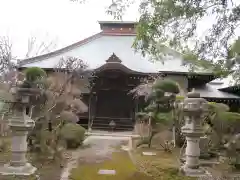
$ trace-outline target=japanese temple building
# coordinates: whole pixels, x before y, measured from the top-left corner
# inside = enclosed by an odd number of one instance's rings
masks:
[[[27,59],[20,61],[19,68],[38,67],[48,70],[55,68],[59,63],[62,58],[75,57],[83,60],[88,66],[87,71],[94,71],[94,76],[90,79],[94,81],[94,86],[90,89],[86,87],[89,82],[85,82],[86,86],[82,87],[83,101],[88,104],[89,112],[85,114],[80,114],[80,124],[87,124],[92,123],[92,127],[100,129],[106,127],[113,123],[120,129],[124,130],[132,128],[135,120],[135,114],[138,107],[138,102],[128,92],[142,82],[141,80],[155,74],[161,73],[165,78],[169,78],[179,83],[185,93],[193,88],[202,94],[200,95],[210,101],[220,102],[228,104],[236,111],[240,100],[239,95],[229,87],[221,88],[221,83],[212,81],[217,78],[211,72],[190,72],[182,59],[180,54],[176,52],[173,58],[166,59],[164,63],[160,62],[152,62],[148,56],[143,57],[140,53],[135,52],[132,45],[136,35],[135,27],[137,22],[99,21],[101,30],[99,33],[66,47],[50,53]]]

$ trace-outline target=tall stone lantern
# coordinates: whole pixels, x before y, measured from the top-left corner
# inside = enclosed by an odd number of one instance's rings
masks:
[[[12,98],[11,101],[5,102],[6,103],[10,104],[11,115],[9,117],[9,126],[12,134],[11,151],[11,158],[10,162],[6,164],[2,167],[0,169],[0,174],[5,175],[20,175],[27,176],[35,173],[36,169],[36,168],[31,165],[31,164],[27,162],[26,156],[27,150],[27,136],[29,131],[33,128],[35,124],[33,120],[26,114],[26,110],[27,104],[28,106],[30,102],[30,98],[36,96],[40,93],[39,89],[25,88],[21,88],[15,87],[11,89]]]
[[[199,166],[200,146],[199,148],[200,138],[203,134],[203,130],[202,121],[204,112],[207,110],[207,102],[205,99],[201,98],[199,93],[192,91],[194,92],[189,92],[183,103],[183,110],[185,122],[185,124],[181,129],[181,130],[183,134],[186,138],[187,144],[185,152],[186,159],[185,164],[181,167],[181,171],[187,176],[191,176],[195,177],[202,176],[206,175],[206,172]]]

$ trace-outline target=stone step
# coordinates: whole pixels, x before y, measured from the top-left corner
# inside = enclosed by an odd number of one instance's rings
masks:
[[[123,127],[119,126],[114,128],[112,128],[108,126],[99,126],[96,125],[92,126],[92,129],[97,129],[102,130],[106,129],[107,130],[113,130],[111,129],[116,130],[131,130],[131,131],[135,128],[131,127]]]
[[[95,122],[94,121],[93,126],[99,126],[110,127],[109,123],[105,123]],[[121,126],[122,127],[131,127],[131,128],[135,125],[130,124],[126,124],[116,123],[116,126],[115,127]]]

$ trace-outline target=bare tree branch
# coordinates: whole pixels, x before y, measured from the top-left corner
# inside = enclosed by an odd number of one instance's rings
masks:
[[[12,43],[11,45],[10,41],[8,37],[0,37],[0,73],[8,72],[10,70],[14,68],[14,65],[12,61],[14,59],[12,55]]]
[[[49,40],[48,38],[44,38],[44,40],[38,40],[35,36],[31,36],[28,40],[28,49],[26,54],[25,57],[28,58],[40,55],[51,52],[52,51],[56,49],[57,45],[56,40]]]
[[[51,99],[48,103],[50,103],[49,104],[44,111],[42,116],[38,117],[37,118],[37,119],[41,119],[45,117],[51,112],[55,109],[58,104],[62,99],[68,104],[67,100],[73,102],[74,98],[76,94],[76,89],[78,90],[78,94],[79,96],[81,92],[79,88],[80,87],[75,87],[74,82],[76,80],[78,80],[84,76],[86,76],[85,72],[87,65],[81,60],[77,58],[71,57],[67,57],[66,59],[62,58],[58,65],[56,66],[55,70],[52,75],[48,78],[49,84],[46,90],[47,91],[49,91],[46,93],[50,93]],[[86,105],[82,103],[78,103],[82,107],[79,107],[79,111],[82,112],[88,111]]]

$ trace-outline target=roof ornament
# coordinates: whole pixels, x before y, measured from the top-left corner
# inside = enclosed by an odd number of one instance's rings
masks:
[[[116,56],[114,52],[106,61],[106,63],[120,63],[123,62],[119,59],[120,58]]]

